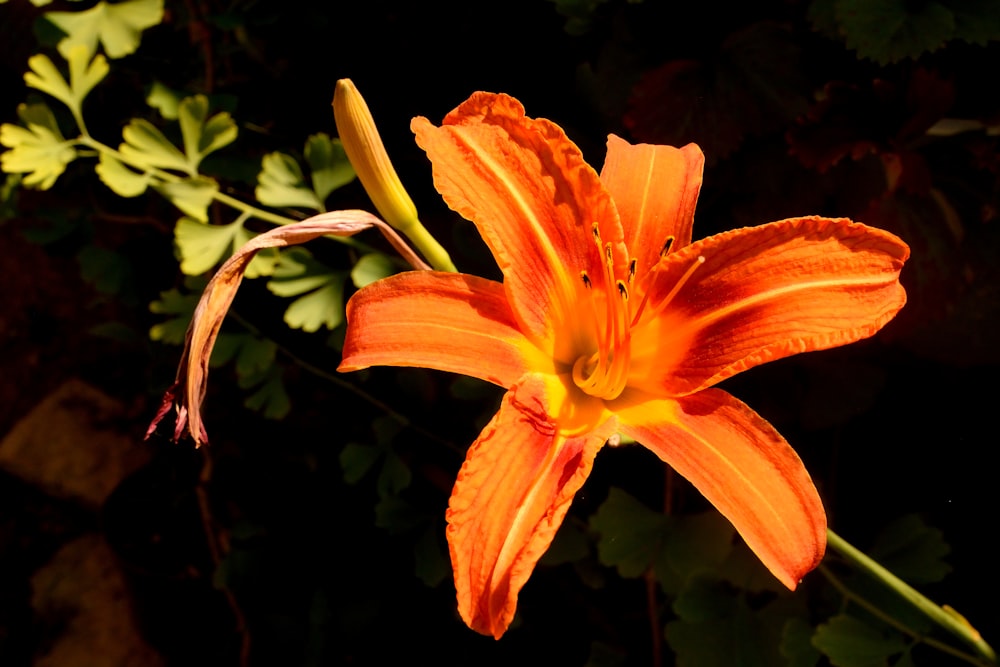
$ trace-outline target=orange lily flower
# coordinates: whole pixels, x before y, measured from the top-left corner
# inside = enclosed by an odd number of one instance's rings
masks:
[[[637,440],[685,477],[726,516],[770,571],[790,589],[820,561],[825,551],[826,517],[819,495],[798,456],[775,429],[746,405],[713,385],[752,366],[797,353],[842,345],[873,335],[906,303],[898,278],[909,248],[892,234],[843,219],[800,217],[728,232],[690,243],[693,214],[702,179],[703,155],[697,146],[632,145],[611,135],[605,166],[598,176],[559,127],[547,120],[527,118],[518,100],[502,95],[476,93],[436,125],[417,117],[411,126],[433,165],[434,184],[450,207],[477,226],[504,274],[502,284],[471,275],[428,271],[405,272],[360,289],[348,303],[348,326],[341,372],[379,365],[428,367],[478,377],[508,389],[497,413],[470,448],[449,502],[447,531],[460,615],[472,629],[500,638],[514,617],[518,593],[551,541],[603,444],[617,432]]]

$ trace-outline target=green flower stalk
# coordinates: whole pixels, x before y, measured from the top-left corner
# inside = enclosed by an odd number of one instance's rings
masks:
[[[427,231],[419,220],[416,208],[403,186],[387,154],[367,104],[350,79],[342,79],[337,82],[333,104],[336,126],[345,151],[361,182],[378,211],[391,226],[404,234],[417,248],[434,269],[455,272],[456,268],[445,250]]]

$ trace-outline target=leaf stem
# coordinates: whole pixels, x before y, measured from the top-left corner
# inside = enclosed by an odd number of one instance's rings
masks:
[[[111,157],[129,166],[149,174],[163,182],[176,183],[186,179],[167,171],[142,164],[117,150],[93,138],[89,134],[83,133],[75,142]],[[254,206],[224,193],[217,191],[213,193],[213,199],[250,217],[281,226],[293,223],[297,221],[293,218],[274,213]],[[386,253],[351,237],[342,237],[328,236],[333,240],[356,249],[363,253],[386,254]]]
[[[976,630],[955,612],[951,612],[934,603],[828,528],[827,535],[828,546],[853,565],[876,579],[895,592],[939,626],[954,635],[973,648],[986,662],[949,648],[948,652],[978,665],[996,665],[996,654]],[[891,623],[908,634],[942,650],[944,645],[921,636],[896,622]],[[823,572],[832,582],[835,578],[824,568]],[[839,588],[848,595],[847,589],[841,585]],[[857,595],[850,594],[854,600],[861,600]],[[884,619],[884,615],[877,615]]]

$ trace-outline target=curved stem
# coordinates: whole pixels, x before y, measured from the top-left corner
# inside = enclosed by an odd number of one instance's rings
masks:
[[[862,608],[870,614],[918,642],[923,643],[934,648],[978,667],[989,667],[992,663],[984,662],[981,658],[971,655],[933,638],[927,637],[914,630],[894,617],[878,608],[875,604],[862,597],[850,589],[825,566],[820,565],[817,569],[844,597],[845,602],[850,602]]]
[[[975,629],[956,613],[949,611],[934,603],[832,531],[828,529],[827,534],[828,545],[851,564],[867,573],[891,589],[941,627],[957,637],[974,649],[978,655],[988,662],[975,661],[974,664],[983,664],[996,665],[996,654]],[[929,641],[910,631],[906,632],[912,636]]]

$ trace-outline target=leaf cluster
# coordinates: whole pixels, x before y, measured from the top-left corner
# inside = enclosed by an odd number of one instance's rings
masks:
[[[613,487],[604,503],[590,519],[589,528],[597,537],[598,560],[625,578],[654,577],[672,617],[663,624],[664,637],[676,655],[677,665],[692,667],[741,665],[815,667],[825,659],[837,667],[901,667],[936,664],[933,650],[921,658],[913,652],[933,630],[931,622],[862,574],[852,572],[843,581],[829,571],[839,565],[830,557],[824,570],[836,586],[813,593],[828,599],[823,617],[807,606],[805,597],[786,592],[743,544],[734,539],[733,527],[716,512],[671,517],[654,511],[624,491]],[[950,569],[943,559],[949,551],[940,531],[927,525],[917,515],[908,515],[884,528],[870,552],[914,585],[938,582]]]

